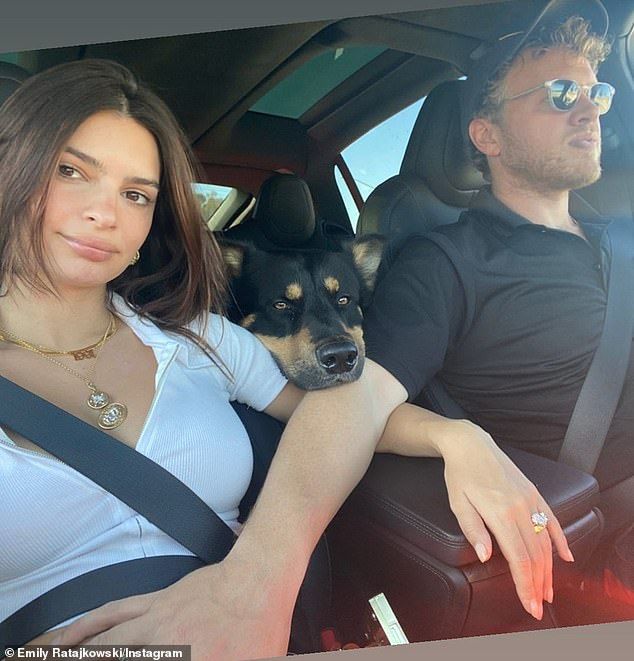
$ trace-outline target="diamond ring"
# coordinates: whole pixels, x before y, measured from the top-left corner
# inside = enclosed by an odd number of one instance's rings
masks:
[[[533,525],[535,533],[539,533],[543,531],[546,527],[548,522],[548,518],[546,514],[542,511],[538,512],[531,513],[531,521]]]

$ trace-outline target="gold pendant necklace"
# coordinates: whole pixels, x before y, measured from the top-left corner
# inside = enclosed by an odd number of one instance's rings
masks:
[[[105,392],[100,390],[91,382],[87,382],[88,387],[91,388],[91,393],[86,402],[91,409],[100,411],[97,421],[99,428],[110,430],[118,427],[126,420],[128,411],[126,405],[120,402],[111,402],[110,396]]]
[[[101,340],[88,348],[94,352],[94,362],[87,377],[85,377],[73,369],[49,355],[49,353],[60,353],[74,355],[74,352],[47,352],[38,346],[30,343],[7,331],[0,329],[0,341],[7,341],[37,354],[68,372],[85,383],[91,392],[86,402],[89,408],[100,412],[96,422],[100,428],[107,430],[115,429],[121,425],[127,417],[128,411],[126,405],[120,402],[113,402],[109,394],[101,390],[93,383],[92,378],[96,369],[96,365],[99,352],[107,340],[112,337],[118,328],[117,318],[112,315],[107,328]]]

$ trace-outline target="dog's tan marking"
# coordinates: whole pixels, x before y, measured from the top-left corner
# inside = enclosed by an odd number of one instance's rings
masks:
[[[324,284],[327,291],[332,294],[336,294],[340,288],[340,284],[337,278],[329,276],[324,279]]]
[[[384,245],[384,241],[380,237],[368,236],[357,240],[352,246],[352,251],[353,259],[367,287],[372,291],[374,287],[377,273],[382,257]]]
[[[243,247],[233,244],[221,244],[221,250],[225,264],[229,273],[230,277],[236,278],[240,276],[245,252]]]
[[[299,300],[303,295],[303,291],[301,285],[298,283],[290,283],[286,288],[285,293],[285,297],[290,300]]]
[[[297,334],[281,338],[257,333],[255,334],[283,366],[284,371],[290,376],[295,376],[308,366],[316,367],[315,348],[308,329],[301,329]]]
[[[357,346],[358,352],[360,357],[365,356],[365,345],[363,337],[363,331],[361,325],[357,326],[349,327],[344,325],[344,330],[351,336]]]
[[[249,327],[253,325],[256,319],[256,315],[252,313],[243,318],[240,323],[241,326],[248,329]]]

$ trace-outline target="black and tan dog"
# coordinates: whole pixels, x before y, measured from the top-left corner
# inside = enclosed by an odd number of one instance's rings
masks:
[[[223,242],[222,249],[230,274],[234,304],[228,313],[230,318],[255,334],[271,352],[281,369],[291,381],[306,390],[319,389],[358,379],[362,371],[365,353],[362,330],[362,309],[369,302],[382,256],[384,241],[379,235],[369,235],[343,244],[339,252],[289,250],[266,252],[244,243]]]

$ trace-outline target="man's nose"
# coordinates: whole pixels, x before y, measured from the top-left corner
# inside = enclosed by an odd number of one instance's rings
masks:
[[[587,91],[583,90],[580,94],[580,96],[574,109],[573,109],[571,118],[574,123],[584,124],[597,122],[600,113],[597,105],[591,101]]]

